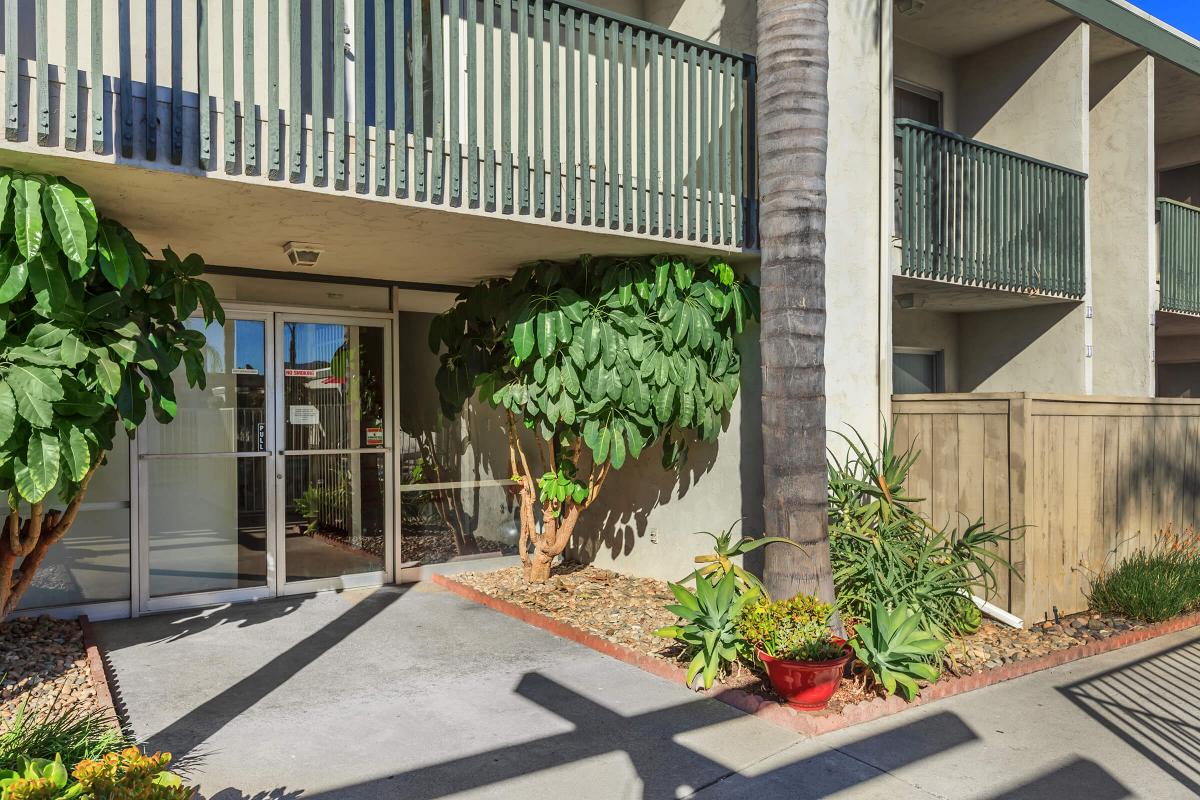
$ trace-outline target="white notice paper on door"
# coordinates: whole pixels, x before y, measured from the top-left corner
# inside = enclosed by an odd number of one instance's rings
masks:
[[[289,423],[293,425],[303,425],[308,426],[320,424],[320,416],[318,408],[312,405],[289,405]]]

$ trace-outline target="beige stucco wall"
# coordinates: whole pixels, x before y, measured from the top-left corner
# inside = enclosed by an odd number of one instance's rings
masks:
[[[1068,21],[958,60],[958,122],[961,133],[1023,154],[1082,171],[1088,171],[1089,29],[1084,24]],[[1086,356],[1090,328],[1085,302],[1008,310],[965,313],[960,316],[959,387],[965,391],[1035,391],[1085,395],[1090,389],[1090,365]]]
[[[894,77],[898,81],[904,81],[941,93],[942,127],[952,131],[957,130],[957,81],[955,64],[951,59],[901,39],[895,39],[893,46]]]
[[[754,53],[756,48],[756,0],[643,0],[638,13],[632,14],[652,23],[686,35],[746,53]],[[620,10],[616,5],[610,5],[613,10]]]
[[[886,0],[849,0],[829,5],[830,44],[828,164],[827,168],[826,359],[827,426],[833,431],[843,431],[850,425],[869,437],[879,428],[881,386],[890,385],[889,359],[881,344],[881,331],[886,331],[888,304],[882,301],[887,284],[881,280],[883,255],[882,164],[886,163],[889,187],[891,182],[891,135],[887,136],[887,154],[881,140],[881,122],[885,107],[890,120],[890,85],[886,106],[883,101],[880,28]]]
[[[944,389],[948,392],[959,391],[958,361],[959,342],[958,321],[959,315],[955,313],[917,309],[905,309],[893,302],[892,309],[893,328],[892,343],[893,348],[914,348],[938,351],[943,353]],[[892,379],[890,373],[886,379]]]
[[[1154,220],[1154,59],[1140,54],[1094,64],[1091,74],[1090,148],[1090,221],[1094,318],[1092,324],[1094,394],[1145,396],[1153,394],[1153,333],[1154,277],[1156,254]]]
[[[1084,23],[1068,21],[958,60],[958,122],[961,132],[965,135],[1030,156],[1078,170],[1087,170],[1088,28]]]

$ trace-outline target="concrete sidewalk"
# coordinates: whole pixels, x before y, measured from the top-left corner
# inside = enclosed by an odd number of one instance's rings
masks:
[[[1200,630],[1193,630],[965,695],[814,740],[806,740],[584,648],[425,584],[408,589],[390,587],[97,624],[97,636],[117,675],[116,691],[138,736],[184,760],[207,798],[540,798],[551,799],[718,798],[1035,798],[1104,800],[1190,797],[1200,793]]]

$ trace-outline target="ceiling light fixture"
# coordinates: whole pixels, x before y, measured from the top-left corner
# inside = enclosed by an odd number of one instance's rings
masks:
[[[315,266],[318,260],[323,253],[323,246],[319,244],[289,241],[285,244],[283,248],[285,254],[293,267],[309,269]]]

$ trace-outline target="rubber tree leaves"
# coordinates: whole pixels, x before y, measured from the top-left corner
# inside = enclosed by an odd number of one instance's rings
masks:
[[[205,335],[187,326],[188,317],[197,307],[206,324],[225,319],[211,287],[199,277],[204,266],[197,255],[182,259],[168,249],[155,261],[122,224],[101,216],[85,190],[63,178],[0,169],[0,488],[7,500],[4,536],[0,536],[0,617],[12,610],[48,547],[68,531],[91,475],[113,445],[118,427],[133,431],[150,410],[160,422],[169,422],[175,414],[174,374],[181,363],[189,385],[203,386]],[[43,506],[52,493],[67,507],[58,511]]]

